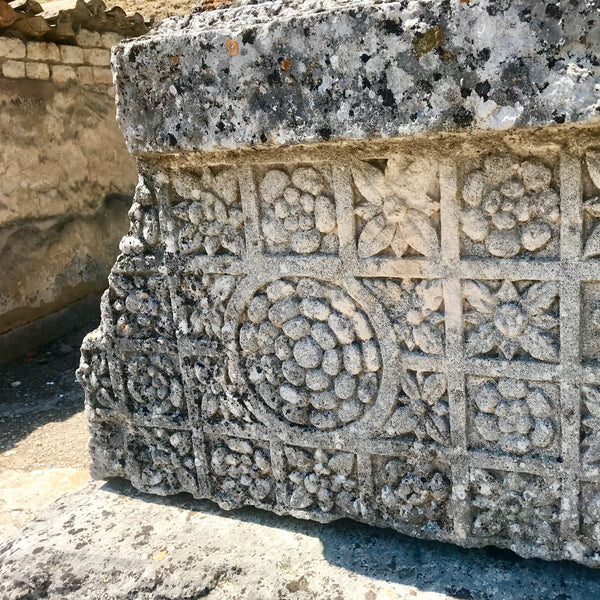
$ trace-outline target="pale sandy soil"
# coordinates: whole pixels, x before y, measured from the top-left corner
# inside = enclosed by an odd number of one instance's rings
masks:
[[[163,18],[169,16],[184,14],[189,14],[197,4],[197,0],[120,0],[115,3],[128,12],[138,12],[147,17],[156,16],[156,18]],[[106,5],[112,5],[108,1]]]
[[[119,6],[129,13],[140,12],[144,17],[149,18],[153,16],[159,19],[170,16],[185,14],[189,14],[197,4],[197,0],[104,0],[109,8],[115,5]],[[41,5],[50,4],[54,0],[42,0]],[[71,3],[75,6],[75,0]]]

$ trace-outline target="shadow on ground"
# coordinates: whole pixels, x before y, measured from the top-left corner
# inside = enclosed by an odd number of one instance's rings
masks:
[[[389,529],[376,528],[345,519],[326,525],[311,521],[304,521],[291,517],[281,517],[259,509],[245,508],[229,512],[221,509],[211,501],[194,499],[186,494],[165,498],[142,493],[134,489],[127,481],[117,479],[106,482],[102,487],[103,491],[128,496],[148,503],[176,507],[224,519],[260,525],[265,527],[318,538],[322,545],[322,554],[329,564],[378,581],[413,587],[423,592],[434,592],[463,600],[594,600],[600,598],[600,572],[568,561],[550,562],[537,559],[523,559],[510,551],[491,547],[479,549],[466,549],[450,544],[414,539]]]
[[[143,506],[167,507],[171,510],[180,507],[217,526],[214,537],[220,529],[235,531],[244,524],[252,526],[252,531],[262,539],[279,539],[301,535],[319,542],[309,555],[312,561],[325,563],[327,569],[316,576],[309,566],[300,577],[288,583],[280,598],[325,598],[321,595],[302,595],[306,580],[324,583],[323,577],[335,579],[338,567],[348,574],[364,577],[377,584],[395,584],[427,593],[432,592],[458,599],[481,600],[593,600],[600,597],[600,572],[567,562],[552,563],[539,560],[525,560],[511,552],[490,547],[482,549],[464,549],[448,544],[416,540],[390,530],[375,528],[344,519],[327,525],[285,517],[250,508],[226,512],[210,501],[198,501],[185,494],[166,498],[140,493],[124,480],[107,481],[97,492],[139,502],[137,517],[152,513]],[[79,360],[79,346],[84,335],[97,325],[97,315],[92,315],[88,325],[20,360],[0,366],[0,454],[9,450],[36,429],[52,421],[64,421],[83,409],[83,394],[74,374]],[[238,562],[247,558],[247,548],[232,537],[229,565],[234,570]],[[380,596],[359,587],[360,597],[369,600],[411,596]],[[201,551],[197,563],[181,567],[182,580],[194,568],[202,565]],[[164,511],[160,511],[153,517],[160,520]],[[342,589],[341,599],[351,590]],[[203,542],[211,545],[211,535]],[[101,557],[94,556],[93,564]],[[294,555],[283,558],[294,560]]]
[[[80,328],[24,357],[4,364],[0,364],[0,454],[8,451],[38,428],[50,422],[65,421],[84,408],[83,390],[75,378],[75,371],[79,363],[79,351],[83,337],[98,325],[99,315],[95,313],[89,315],[88,322]]]

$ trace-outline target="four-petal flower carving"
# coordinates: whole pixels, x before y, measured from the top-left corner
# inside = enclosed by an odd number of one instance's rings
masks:
[[[466,345],[466,352],[468,356],[484,355],[497,350],[506,360],[511,360],[519,351],[523,351],[536,359],[547,362],[559,362],[557,336],[552,332],[558,328],[558,316],[554,310],[559,290],[558,282],[540,282],[532,284],[521,295],[513,283],[505,280],[495,293],[484,282],[466,281],[463,285],[463,295],[472,309],[466,311],[465,321],[473,327],[467,334]]]
[[[431,439],[442,445],[450,446],[449,406],[445,395],[447,388],[445,375],[441,373],[427,373],[406,371],[401,378],[403,391],[405,396],[401,397],[402,405],[397,408],[385,426],[384,431],[386,435],[393,436],[413,434],[420,440]]]
[[[439,209],[439,205],[431,200],[426,191],[409,189],[403,182],[406,177],[404,165],[396,159],[389,159],[384,173],[367,162],[356,162],[352,167],[354,182],[359,191],[367,202],[356,206],[356,214],[366,222],[358,238],[358,253],[360,258],[367,258],[376,255],[390,247],[396,256],[402,257],[409,247],[425,257],[433,256],[439,245],[437,233],[431,222],[431,218]]]
[[[444,353],[444,301],[442,281],[437,279],[428,280],[405,279],[398,283],[392,280],[374,279],[363,279],[364,284],[378,299],[382,301],[392,321],[395,332],[404,343],[409,351],[420,351],[426,354],[440,355]]]

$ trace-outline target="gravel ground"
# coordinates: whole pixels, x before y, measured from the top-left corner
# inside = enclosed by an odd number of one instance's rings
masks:
[[[87,467],[87,460],[82,455],[82,443],[86,438],[83,415],[83,392],[75,377],[75,371],[79,362],[79,348],[84,335],[95,327],[97,319],[94,315],[84,327],[18,360],[0,365],[0,468],[47,468],[53,466],[77,466],[83,468]],[[37,456],[32,455],[32,447],[45,447],[42,455],[37,451]],[[61,444],[53,444],[54,440],[63,438]],[[62,435],[68,431],[70,436]]]

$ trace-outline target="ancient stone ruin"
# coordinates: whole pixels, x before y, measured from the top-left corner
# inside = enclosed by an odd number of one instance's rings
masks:
[[[79,377],[86,391],[94,475],[125,477],[141,490],[158,494],[191,493],[228,509],[248,505],[320,521],[349,517],[416,536],[469,546],[498,545],[527,556],[573,559],[592,566],[600,566],[600,150],[597,125],[600,46],[600,16],[593,3],[549,4],[534,2],[401,2],[364,0],[248,1],[166,22],[153,34],[119,45],[114,54],[119,119],[131,152],[138,156],[139,182],[126,236],[103,299],[101,327],[84,341]]]

